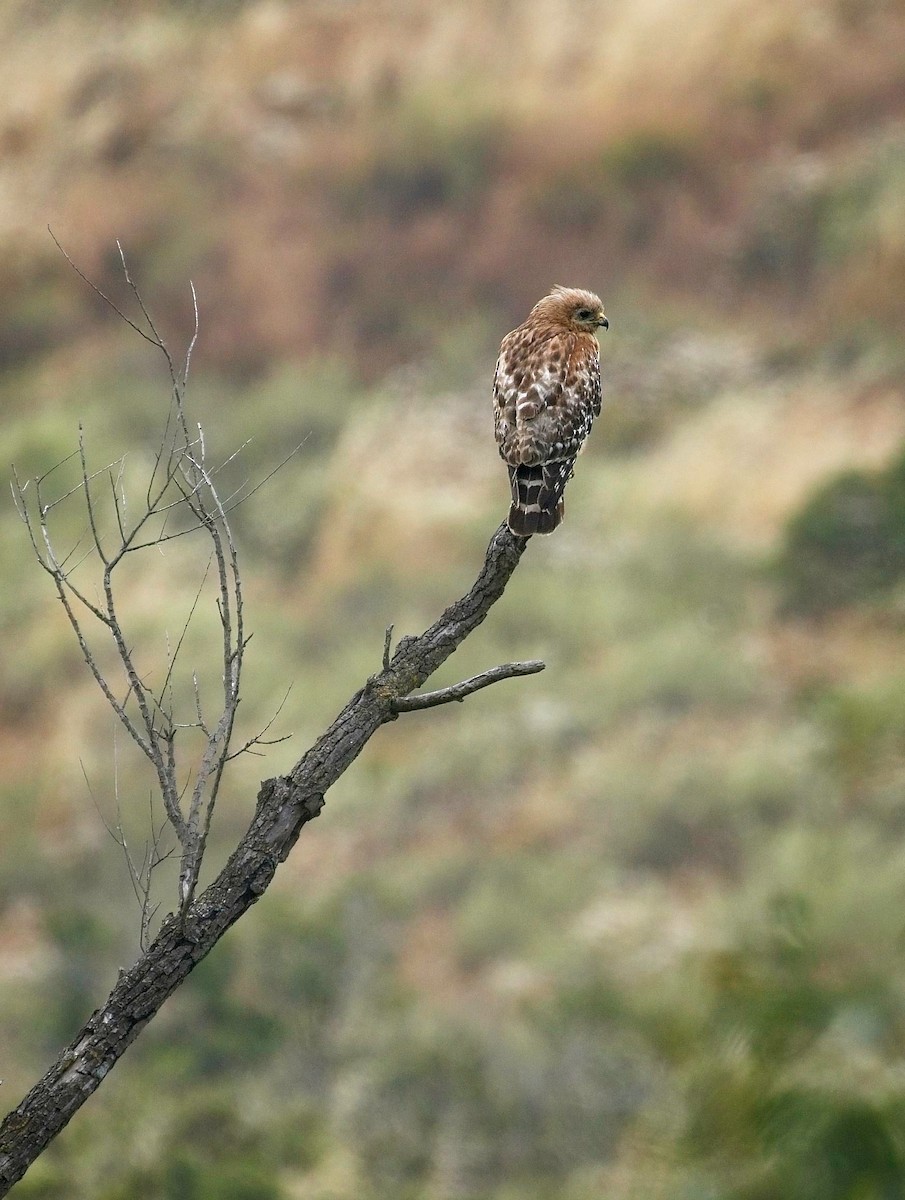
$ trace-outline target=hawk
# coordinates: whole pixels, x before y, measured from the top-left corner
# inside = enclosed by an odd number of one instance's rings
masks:
[[[494,377],[493,392],[495,434],[501,457],[508,464],[512,499],[508,517],[508,528],[519,537],[551,533],[563,519],[563,491],[573,472],[575,459],[601,409],[599,350],[595,332],[609,327],[599,296],[585,290],[557,286],[534,306],[526,320],[503,339]]]

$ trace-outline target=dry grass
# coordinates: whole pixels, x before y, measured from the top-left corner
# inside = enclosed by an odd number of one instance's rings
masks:
[[[896,48],[905,27],[901,6],[737,0],[649,0],[606,13],[544,0],[512,11],[472,2],[460,6],[384,4],[374,8],[255,4],[193,19],[171,5],[144,4],[137,20],[77,5],[35,21],[24,3],[9,5],[0,24],[7,84],[0,105],[0,257],[42,262],[51,257],[42,227],[50,221],[88,269],[103,272],[112,239],[119,235],[156,274],[155,286],[179,316],[186,275],[193,274],[207,306],[203,354],[254,371],[264,355],[339,346],[377,369],[414,352],[451,313],[484,307],[504,325],[556,277],[606,286],[630,277],[645,288],[701,295],[704,304],[749,303],[769,281],[733,278],[733,266],[762,165],[803,150],[829,157],[902,111],[904,86]],[[878,297],[853,269],[848,295],[888,324],[898,319],[896,269]],[[476,116],[487,123],[489,141],[469,147],[448,132],[471,127]],[[673,162],[673,170],[644,174],[652,136]],[[417,187],[446,171],[436,206],[417,206]],[[395,157],[410,174],[392,179],[395,211],[386,210],[386,161]],[[377,147],[379,170],[350,171]],[[575,179],[584,198],[575,222]]]
[[[637,463],[633,491],[639,504],[675,508],[741,545],[763,550],[772,546],[785,521],[819,480],[850,467],[873,467],[885,464],[905,438],[905,416],[899,391],[892,389],[853,391],[850,384],[816,376],[788,386],[767,385],[723,397],[683,423],[674,435]]]

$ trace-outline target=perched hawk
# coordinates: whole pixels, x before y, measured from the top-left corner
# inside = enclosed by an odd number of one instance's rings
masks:
[[[512,497],[507,526],[518,536],[552,532],[563,520],[563,491],[573,472],[575,459],[601,407],[599,352],[595,331],[609,326],[599,297],[588,291],[557,286],[534,306],[526,320],[503,339],[494,377],[493,389],[495,432],[500,454],[508,466]]]

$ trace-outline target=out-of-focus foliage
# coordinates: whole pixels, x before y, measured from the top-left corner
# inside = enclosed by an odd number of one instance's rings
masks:
[[[238,495],[288,461],[233,514],[252,630],[240,738],[267,723],[293,739],[233,765],[212,832],[211,871],[248,824],[259,779],[286,769],[381,660],[385,629],[417,630],[470,584],[508,491],[490,432],[489,379],[499,338],[553,282],[588,284],[603,294],[612,326],[602,343],[606,408],[570,485],[563,529],[531,544],[500,605],[444,669],[438,685],[512,658],[545,657],[547,672],[385,727],[336,788],[261,902],[196,971],[15,1192],[33,1200],[516,1200],[896,1200],[905,1193],[904,674],[901,663],[903,351],[901,3],[715,0],[592,10],[580,5],[175,3],[40,5],[13,0],[0,15],[6,79],[0,104],[0,396],[7,456],[25,481],[66,459],[82,423],[93,469],[121,460],[130,503],[158,445],[168,397],[159,362],[72,273],[43,233],[44,220],[116,304],[129,304],[115,236],[177,356],[192,333],[192,277],[202,318],[188,391],[225,495]],[[139,858],[149,833],[149,779],[129,757],[9,506],[0,509],[0,1093],[15,1104],[136,954],[138,919],[122,855],[103,827],[118,824]],[[187,537],[131,566],[121,598],[128,630],[150,672],[162,671],[205,573]],[[195,617],[183,651],[204,675],[213,610]],[[72,548],[86,524],[77,496],[54,512]],[[173,903],[172,862],[153,886],[165,912]],[[69,488],[71,462],[47,481],[54,497]]]
[[[905,459],[899,459],[882,472],[848,471],[818,489],[788,523],[779,568],[789,606],[801,612],[819,612],[875,596],[901,580],[905,572]]]

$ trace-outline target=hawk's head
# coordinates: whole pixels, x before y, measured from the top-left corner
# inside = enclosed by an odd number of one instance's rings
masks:
[[[551,324],[563,326],[575,332],[596,333],[599,328],[608,329],[608,323],[600,298],[590,291],[556,285],[549,294],[540,300],[534,307],[531,314],[532,318],[538,318]]]

